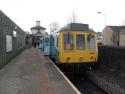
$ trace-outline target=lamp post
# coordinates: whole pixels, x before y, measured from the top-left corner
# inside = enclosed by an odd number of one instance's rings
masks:
[[[104,26],[106,26],[106,13],[103,13],[99,11],[98,13],[104,15],[104,19],[105,21]]]

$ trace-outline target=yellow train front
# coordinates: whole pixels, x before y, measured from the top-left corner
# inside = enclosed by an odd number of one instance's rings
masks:
[[[52,47],[54,47],[54,49],[53,48],[50,50],[54,50],[52,51],[52,56],[57,60],[59,64],[67,66],[68,69],[75,69],[72,71],[84,70],[92,68],[92,66],[97,64],[98,54],[97,44],[96,37],[96,33],[94,31],[90,31],[88,25],[88,24],[75,23],[71,23],[64,27],[59,31],[54,34],[53,35],[53,43]]]

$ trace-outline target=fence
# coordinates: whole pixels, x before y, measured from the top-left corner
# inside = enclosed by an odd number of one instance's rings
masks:
[[[112,69],[118,72],[119,71],[124,71],[125,69],[125,47],[115,47],[111,46],[113,47],[109,46],[111,47],[107,46],[99,46],[99,60],[98,61],[101,67],[106,70],[109,69],[111,70]]]

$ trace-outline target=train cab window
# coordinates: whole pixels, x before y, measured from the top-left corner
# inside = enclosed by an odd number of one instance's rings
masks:
[[[88,47],[86,47],[90,50],[95,50],[96,49],[95,40],[95,36],[93,35],[88,35],[87,37]]]
[[[67,50],[73,50],[74,48],[74,41],[73,34],[68,33],[63,35],[64,41],[64,49]]]
[[[77,50],[84,50],[85,48],[85,38],[84,34],[76,34],[76,46]]]

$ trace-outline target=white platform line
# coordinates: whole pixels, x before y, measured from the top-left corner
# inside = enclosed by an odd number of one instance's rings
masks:
[[[51,62],[53,65],[59,72],[64,78],[71,86],[74,90],[75,90],[76,94],[82,94],[80,92],[71,82],[63,73],[52,61],[49,57],[48,58]]]

